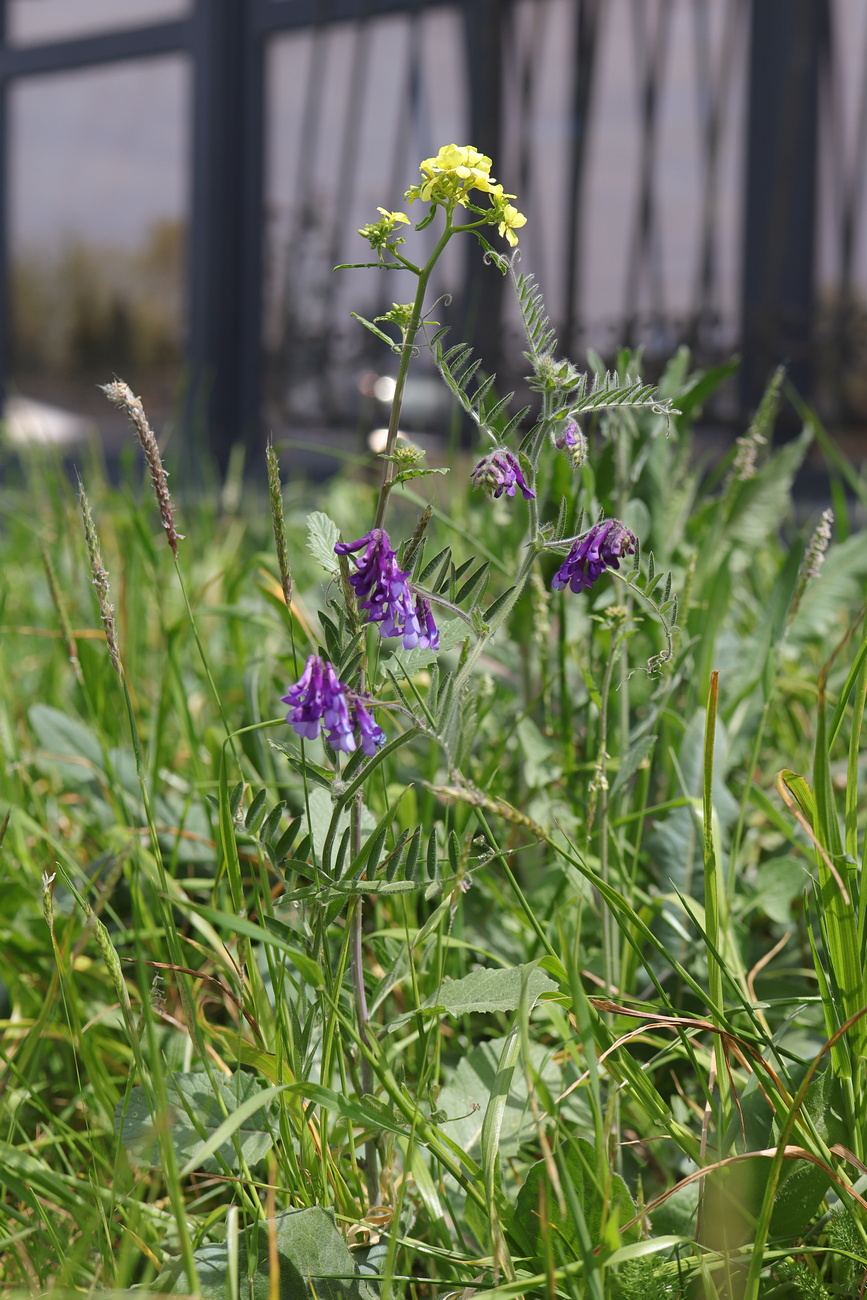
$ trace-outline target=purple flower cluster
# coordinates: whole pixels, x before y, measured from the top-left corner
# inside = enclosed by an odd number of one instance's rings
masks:
[[[497,499],[505,492],[507,496],[514,498],[516,487],[520,488],[525,499],[535,498],[535,493],[527,486],[517,457],[507,450],[499,449],[485,456],[476,464],[471,473],[471,481],[474,487],[484,490]]]
[[[565,560],[552,581],[553,589],[563,589],[568,585],[573,592],[589,590],[607,569],[618,569],[621,556],[635,553],[636,539],[632,532],[617,520],[605,520],[595,525],[575,540]]]
[[[335,750],[351,753],[357,748],[354,732],[357,726],[363,752],[371,757],[385,741],[385,735],[359,697],[339,680],[331,663],[311,654],[308,659],[302,676],[281,700],[290,706],[286,720],[300,738],[313,740],[320,734],[320,728],[325,727],[327,743]]]
[[[438,649],[439,634],[427,599],[413,591],[408,581],[409,573],[400,570],[386,531],[374,529],[355,542],[335,544],[336,554],[351,555],[356,568],[350,579],[361,609],[367,612],[369,621],[379,624],[382,637],[402,636],[404,648]]]

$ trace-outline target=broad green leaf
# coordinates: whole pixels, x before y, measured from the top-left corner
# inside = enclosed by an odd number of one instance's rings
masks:
[[[759,865],[755,903],[768,918],[776,923],[788,925],[792,922],[792,904],[802,897],[808,879],[805,861],[783,854]]]
[[[438,991],[423,1003],[420,1010],[426,1012],[444,1013],[457,1017],[473,1013],[512,1012],[519,1006],[521,999],[522,976],[526,968],[519,966],[510,968],[480,969],[458,980],[446,980]],[[531,1008],[545,992],[558,992],[558,986],[535,964],[527,976],[527,996]],[[392,1030],[414,1018],[417,1012],[408,1012],[387,1026]]]
[[[86,782],[92,779],[95,772],[102,773],[104,764],[103,752],[98,740],[85,725],[67,713],[45,704],[33,704],[28,711],[28,719],[42,750],[47,751],[43,757],[62,769],[64,776],[78,782]]]
[[[338,526],[328,515],[320,511],[314,511],[307,516],[307,528],[308,532],[307,549],[316,561],[329,573],[336,573],[339,568],[338,558],[334,551],[334,546],[339,540],[340,535]]]
[[[249,1097],[223,1120],[214,1133],[200,1143],[193,1151],[179,1171],[179,1176],[184,1177],[202,1164],[234,1136],[251,1116],[262,1110],[272,1098],[277,1096],[282,1090],[291,1085],[279,1085],[267,1088]]]
[[[439,1130],[473,1159],[479,1158],[483,1122],[489,1100],[494,1087],[506,1038],[485,1041],[466,1055],[438,1096],[437,1109],[449,1117],[438,1122]],[[515,1155],[521,1142],[534,1132],[534,1121],[527,1094],[526,1071],[540,1078],[555,1096],[562,1086],[562,1066],[553,1060],[551,1050],[538,1043],[531,1043],[529,1061],[524,1061],[513,1077],[499,1130],[499,1150],[503,1157]]]
[[[333,1213],[319,1206],[279,1213],[274,1219],[279,1267],[279,1300],[376,1300],[376,1291],[358,1272],[356,1262],[336,1224]],[[272,1291],[269,1270],[269,1225],[261,1219],[240,1235],[239,1274],[243,1294],[254,1300],[269,1300]],[[194,1256],[203,1300],[226,1300],[228,1281],[228,1247],[223,1241],[200,1246]],[[151,1291],[183,1293],[190,1290],[180,1259],[165,1265]],[[249,1257],[248,1241],[251,1237],[254,1244],[253,1259]],[[247,1289],[248,1274],[252,1285]]]
[[[524,717],[519,721],[515,730],[524,756],[524,777],[529,789],[545,789],[553,782],[559,779],[562,770],[560,764],[551,761],[555,748],[542,734],[530,717]]]
[[[795,1159],[784,1161],[775,1198],[770,1228],[771,1236],[789,1241],[805,1236],[832,1184],[829,1176],[811,1160]],[[797,1141],[822,1159],[824,1147],[848,1142],[846,1125],[842,1118],[841,1084],[832,1066],[817,1074],[807,1089],[802,1114],[813,1132],[799,1134]],[[722,1209],[730,1203],[733,1195],[752,1217],[759,1213],[771,1168],[771,1160],[765,1156],[743,1161],[725,1170],[716,1170],[707,1190],[713,1195],[713,1205]],[[732,1118],[729,1139],[744,1142],[748,1151],[774,1148],[779,1138],[779,1125],[773,1121],[770,1108],[758,1088],[752,1088],[742,1098],[742,1114]],[[654,1218],[654,1227],[659,1227],[658,1211]]]
[[[827,1175],[811,1161],[786,1161],[778,1186],[771,1223],[771,1235],[789,1239],[803,1237],[831,1184]],[[841,1085],[832,1068],[826,1068],[813,1079],[807,1091],[804,1107],[820,1140],[828,1147],[838,1143],[847,1145],[851,1137],[841,1116],[845,1113],[842,1103]]]
[[[310,825],[317,861],[321,862],[322,855],[332,818],[335,811],[335,804],[331,797],[323,788],[311,789],[309,796]],[[348,807],[340,812],[333,844],[339,845],[342,834],[349,825],[350,815]],[[376,819],[365,803],[362,810],[361,826],[363,832],[369,834],[376,827]]]
[[[168,1118],[177,1155],[185,1165],[184,1174],[200,1166],[211,1172],[221,1172],[226,1167],[237,1173],[240,1168],[233,1135],[237,1136],[243,1158],[249,1166],[264,1158],[272,1146],[274,1129],[267,1108],[281,1087],[262,1088],[253,1075],[240,1071],[230,1078],[214,1075],[219,1097],[215,1096],[209,1077],[203,1073],[174,1074],[167,1081],[170,1112]],[[158,1161],[158,1142],[144,1090],[137,1085],[131,1091],[125,1115],[123,1102],[118,1103],[115,1113],[115,1128],[134,1162],[148,1167]]]
[[[628,749],[621,761],[620,766],[611,785],[609,798],[613,798],[622,789],[653,751],[657,739],[656,735],[649,735],[645,734]]]

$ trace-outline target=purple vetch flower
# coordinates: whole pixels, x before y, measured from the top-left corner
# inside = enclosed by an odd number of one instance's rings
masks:
[[[286,720],[300,738],[312,740],[319,736],[321,727],[325,729],[327,742],[333,749],[347,753],[353,752],[358,745],[353,731],[358,728],[364,753],[370,757],[385,740],[385,735],[359,697],[339,680],[331,663],[311,654],[308,659],[302,676],[281,701],[291,706]]]
[[[604,520],[594,526],[575,540],[566,558],[552,581],[552,589],[563,589],[568,585],[573,592],[589,590],[607,569],[618,569],[621,556],[635,553],[636,539],[632,532],[617,520]]]
[[[535,493],[527,486],[517,457],[507,450],[499,449],[482,458],[471,471],[471,481],[474,487],[484,490],[494,497],[499,498],[504,491],[510,497],[514,497],[516,486],[520,488],[525,499],[535,498]]]
[[[333,749],[351,753],[356,747],[349,707],[349,690],[337,677],[333,667],[328,661],[323,662],[318,656],[312,655],[308,659],[303,674],[282,700],[290,706],[287,721],[301,738],[314,740],[319,734],[321,726],[325,727],[327,740]]]
[[[336,554],[352,555],[356,568],[349,578],[362,610],[366,611],[370,622],[379,623],[382,637],[401,636],[404,649],[436,647],[438,635],[428,602],[420,596],[415,596],[408,581],[409,571],[400,571],[386,531],[375,528],[355,542],[335,544]]]
[[[432,614],[429,600],[417,593],[415,608],[416,619],[420,628],[420,634],[417,648],[437,650],[439,646],[439,632]]]
[[[566,451],[570,458],[575,469],[580,468],[587,456],[587,439],[581,427],[574,420],[569,422],[560,436],[556,439],[554,444],[557,449]]]
[[[368,756],[373,756],[378,748],[385,743],[386,737],[384,732],[378,725],[370,712],[360,700],[356,698],[355,709],[355,715],[361,740],[361,746],[364,753]]]

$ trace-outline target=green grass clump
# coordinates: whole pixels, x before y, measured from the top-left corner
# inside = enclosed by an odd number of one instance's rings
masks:
[[[800,437],[772,446],[783,375],[775,375],[749,433],[713,468],[696,464],[693,422],[732,367],[699,373],[682,349],[653,389],[639,382],[637,356],[585,378],[559,359],[532,282],[515,277],[537,407],[516,421],[462,351],[432,350],[458,403],[534,492],[490,499],[472,488],[460,457],[443,481],[393,439],[384,478],[362,457],[312,499],[305,483],[278,484],[275,457],[222,495],[170,497],[144,415],[121,384],[111,394],[134,418],[158,504],[128,466],[122,486],[109,487],[95,458],[83,471],[87,502],[56,466],[32,459],[21,485],[4,490],[0,813],[7,811],[0,863],[0,1283],[29,1293],[127,1290],[371,1300],[396,1296],[742,1297],[857,1295],[867,1270],[865,1061],[867,1042],[861,726],[867,686],[864,598],[867,552],[846,502],[867,503],[867,480],[839,457],[809,411]],[[381,635],[352,586],[359,551],[340,560],[333,547],[386,520],[401,574],[432,604],[440,644],[409,647]],[[385,733],[382,745],[340,752],[286,724],[282,700],[312,655],[335,666],[356,732],[365,707]],[[599,520],[616,520],[637,545],[581,592],[551,588],[555,575]],[[797,518],[791,484],[815,441],[829,464],[837,518]],[[415,348],[409,307],[396,324],[402,357]]]

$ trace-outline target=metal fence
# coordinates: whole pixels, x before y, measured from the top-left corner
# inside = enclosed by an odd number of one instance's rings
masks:
[[[862,0],[289,0],[168,0],[163,20],[66,38],[20,42],[14,34],[15,8],[37,0],[0,0],[0,140],[6,148],[9,87],[41,74],[180,53],[191,67],[191,164],[186,291],[188,410],[204,412],[214,453],[224,463],[234,441],[259,441],[264,428],[312,428],[355,421],[372,373],[389,362],[350,317],[409,296],[399,276],[330,270],[364,251],[354,231],[382,206],[398,207],[421,159],[449,140],[470,141],[495,158],[495,171],[530,219],[521,237],[522,265],[538,277],[565,350],[579,360],[590,346],[609,356],[620,344],[643,345],[650,368],[684,341],[703,364],[743,350],[742,379],[721,414],[736,419],[752,404],[772,364],[787,359],[796,380],[834,421],[866,422],[864,176],[867,157],[867,9]],[[454,295],[443,317],[470,335],[489,366],[513,375],[520,363],[513,310],[497,274],[471,249],[451,248],[432,293]],[[0,202],[0,277],[8,281],[8,167],[3,163]],[[6,319],[0,326],[0,372],[11,343]]]

